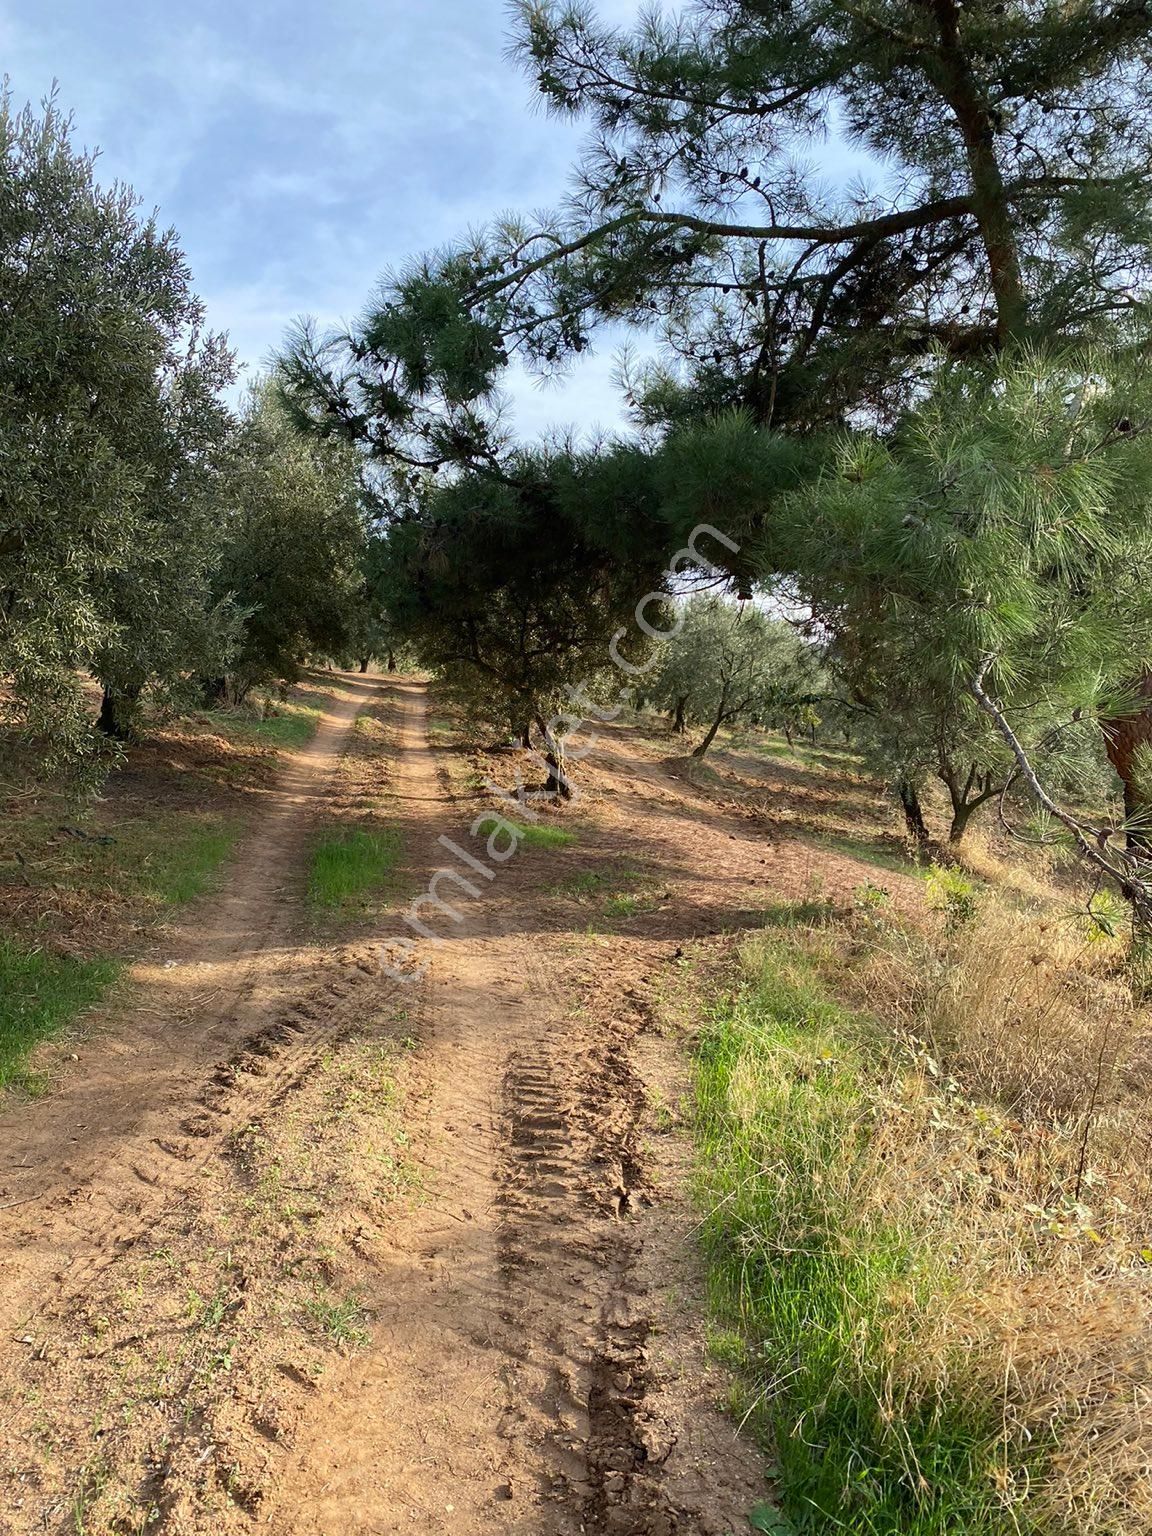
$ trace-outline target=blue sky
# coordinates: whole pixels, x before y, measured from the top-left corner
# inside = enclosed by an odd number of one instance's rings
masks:
[[[256,368],[277,345],[289,320],[307,312],[333,323],[358,313],[383,268],[450,239],[502,209],[532,210],[557,200],[579,141],[579,126],[546,117],[533,103],[529,82],[505,57],[507,26],[503,0],[280,0],[195,0],[170,8],[146,0],[0,0],[0,60],[17,100],[39,100],[56,80],[61,104],[74,112],[78,140],[101,151],[100,180],[122,179],[179,231],[213,327],[228,330],[243,361]],[[512,381],[516,425],[529,436],[553,423],[614,425],[618,420],[610,347],[599,349],[560,389]],[[639,9],[634,0],[601,0],[600,14],[626,23]]]

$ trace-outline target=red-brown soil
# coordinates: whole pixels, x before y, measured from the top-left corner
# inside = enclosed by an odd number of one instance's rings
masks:
[[[747,1528],[747,1513],[770,1494],[762,1459],[719,1408],[726,1383],[707,1357],[682,1104],[687,1088],[682,966],[689,947],[757,921],[766,903],[813,893],[845,900],[874,870],[771,821],[770,789],[695,784],[638,732],[611,729],[586,765],[587,794],[562,817],[577,839],[563,848],[526,847],[460,903],[461,923],[438,920],[446,942],[421,946],[427,978],[407,984],[382,970],[379,949],[434,866],[451,861],[440,835],[482,854],[467,824],[488,805],[461,755],[429,747],[423,686],[413,681],[347,677],[312,746],[291,759],[219,895],[198,904],[136,971],[128,1005],[95,1020],[53,1094],[0,1112],[0,1531],[195,1535],[266,1530],[288,1536],[419,1531],[723,1536]],[[303,868],[318,818],[374,800],[371,761],[334,773],[356,712],[379,702],[392,708],[384,792],[373,812],[402,833],[405,850],[388,908],[339,944],[326,940],[302,908]],[[914,886],[906,875],[883,874],[898,900]],[[511,757],[475,760],[510,779]]]

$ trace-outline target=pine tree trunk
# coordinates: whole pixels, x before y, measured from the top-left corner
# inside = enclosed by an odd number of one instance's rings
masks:
[[[978,807],[978,802],[965,805],[953,805],[948,837],[949,844],[955,846],[960,844],[964,838],[970,821],[973,814]]]
[[[97,728],[106,738],[124,743],[135,739],[135,713],[142,691],[141,686],[130,686],[121,690],[105,687],[102,696],[101,708],[97,720]]]
[[[1126,839],[1128,848],[1137,853],[1152,856],[1152,808],[1147,793],[1150,774],[1141,770],[1142,747],[1152,759],[1152,673],[1145,673],[1136,685],[1137,694],[1147,701],[1141,709],[1102,724],[1107,754],[1123,785],[1125,818],[1129,824]]]
[[[916,788],[908,779],[901,777],[896,786],[904,814],[909,835],[920,847],[929,843],[930,837]]]
[[[942,69],[942,88],[954,115],[964,147],[971,184],[971,206],[987,259],[989,280],[997,312],[997,339],[1000,346],[1021,335],[1026,319],[1026,298],[1019,256],[1017,232],[997,152],[995,122],[975,76],[972,59],[960,28],[961,9],[958,0],[932,0],[931,7],[936,16],[940,45],[938,56]]]

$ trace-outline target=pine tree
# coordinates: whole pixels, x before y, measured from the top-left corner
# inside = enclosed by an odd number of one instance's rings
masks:
[[[639,597],[660,585],[664,560],[663,546],[651,543],[641,554],[612,548],[589,533],[604,512],[610,460],[562,450],[519,454],[509,460],[501,480],[476,472],[402,493],[386,535],[388,555],[380,590],[395,629],[424,665],[433,669],[474,723],[506,739],[538,747],[549,768],[549,790],[567,796],[571,784],[562,738],[611,681],[613,699],[626,679],[612,667],[610,645],[617,630],[628,630],[630,654],[640,655],[644,642],[633,615]],[[620,450],[624,464],[633,462],[629,449]],[[655,604],[649,621],[659,621]]]
[[[790,589],[826,640],[828,662],[848,696],[874,722],[875,750],[913,790],[925,772],[937,772],[953,796],[954,834],[961,836],[972,799],[1021,772],[1016,748],[1032,751],[1064,731],[1090,732],[1132,707],[1130,679],[1152,663],[1152,394],[1138,362],[1120,363],[1104,354],[1009,357],[992,379],[965,367],[942,373],[933,391],[891,434],[853,433],[842,438],[833,469],[783,503],[767,564],[795,571]],[[989,701],[1012,723],[1015,743],[1003,732]]]
[[[824,0],[702,0],[677,14],[648,14],[630,33],[599,23],[589,5],[520,0],[517,50],[552,110],[590,122],[593,135],[578,172],[578,194],[552,226],[495,233],[473,302],[540,361],[580,345],[599,316],[668,314],[671,353],[691,381],[689,408],[739,405],[761,422],[818,426],[865,405],[887,420],[903,402],[929,346],[955,357],[984,356],[1014,340],[1070,341],[1124,328],[1148,275],[1150,122],[1142,81],[1152,54],[1152,17],[1143,3],[1054,3],[1038,0],[870,0],[852,7]],[[871,191],[825,174],[814,146],[832,136],[869,159]],[[676,405],[676,375],[646,401],[658,416]]]
[[[589,5],[521,0],[514,45],[551,109],[591,124],[574,195],[553,217],[503,220],[449,251],[421,259],[390,282],[361,325],[347,338],[299,337],[286,365],[292,386],[322,403],[316,413],[329,430],[345,430],[378,453],[406,454],[424,463],[490,463],[501,444],[489,409],[502,369],[514,355],[547,374],[585,349],[606,318],[663,327],[668,369],[636,378],[633,395],[640,417],[665,423],[736,405],[760,424],[806,428],[842,423],[860,409],[892,422],[921,384],[934,347],[952,358],[988,357],[1011,341],[1079,342],[1127,335],[1147,285],[1151,231],[1148,202],[1152,131],[1144,83],[1152,56],[1152,18],[1143,0],[868,0],[852,7],[826,0],[699,0],[678,14],[648,13],[633,32],[602,25]],[[839,184],[818,165],[829,128],[871,165],[870,188]]]

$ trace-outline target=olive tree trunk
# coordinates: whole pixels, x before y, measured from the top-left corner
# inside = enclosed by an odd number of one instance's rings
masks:
[[[106,738],[124,743],[135,739],[137,710],[143,686],[133,685],[119,689],[109,686],[104,686],[100,710],[97,720],[97,728]]]

